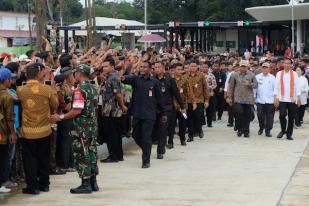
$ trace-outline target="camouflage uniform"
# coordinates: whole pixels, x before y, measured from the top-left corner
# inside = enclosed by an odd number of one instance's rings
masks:
[[[73,122],[74,124],[74,130],[70,132],[72,137],[73,155],[75,163],[75,167],[81,179],[87,179],[94,175],[98,175],[97,156],[97,149],[96,145],[97,131],[97,88],[88,81],[86,81],[79,85],[78,85],[74,93],[73,108],[77,108],[74,105],[79,98],[84,98],[84,107],[80,115],[75,118]]]

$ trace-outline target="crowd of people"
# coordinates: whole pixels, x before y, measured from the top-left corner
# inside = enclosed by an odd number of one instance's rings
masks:
[[[159,52],[152,48],[141,50],[111,49],[110,44],[99,49],[93,48],[83,52],[73,45],[70,52],[52,56],[50,43],[44,37],[46,45],[45,51],[37,52],[31,50],[18,58],[10,53],[1,53],[0,84],[0,193],[7,193],[24,179],[26,187],[21,191],[26,194],[36,194],[49,191],[50,175],[63,175],[69,172],[77,171],[81,180],[81,186],[70,189],[72,194],[91,193],[100,190],[95,177],[99,174],[97,163],[116,163],[124,160],[122,139],[131,135],[142,151],[142,168],[150,168],[152,144],[157,144],[157,159],[164,159],[167,149],[174,149],[174,136],[179,136],[180,146],[185,146],[196,138],[204,138],[203,125],[212,128],[213,122],[222,120],[224,111],[228,112],[228,127],[233,128],[238,137],[250,138],[250,123],[255,117],[255,107],[259,124],[258,136],[265,132],[265,137],[272,137],[271,131],[273,127],[275,110],[279,111],[281,131],[277,136],[280,140],[285,134],[288,140],[293,140],[293,129],[302,127],[308,96],[309,58],[301,57],[294,58],[276,57],[269,51],[259,58],[251,55],[240,56],[233,53],[226,53],[222,55],[211,55],[191,50],[188,46],[179,50],[167,47]],[[97,145],[107,144],[109,156],[98,161]]]

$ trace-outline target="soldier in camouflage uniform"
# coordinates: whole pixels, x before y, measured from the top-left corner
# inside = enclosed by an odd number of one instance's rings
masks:
[[[82,185],[69,191],[74,194],[91,193],[99,190],[96,179],[96,175],[98,174],[97,159],[97,150],[96,146],[97,130],[97,90],[95,86],[91,84],[89,80],[90,68],[86,65],[80,65],[76,71],[75,75],[75,79],[78,85],[74,92],[72,110],[65,114],[60,115],[56,114],[52,116],[52,121],[60,121],[64,119],[73,119],[74,126],[74,130],[71,131],[73,151],[73,155],[75,163],[75,167],[82,181]]]

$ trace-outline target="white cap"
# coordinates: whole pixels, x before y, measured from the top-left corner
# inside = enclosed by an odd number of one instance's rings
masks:
[[[20,54],[19,60],[18,58],[19,62],[24,62],[22,61],[27,62],[31,62],[31,61],[27,55],[23,54],[21,56]]]

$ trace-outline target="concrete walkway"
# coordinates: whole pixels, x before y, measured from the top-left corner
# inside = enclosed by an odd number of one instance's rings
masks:
[[[99,182],[102,191],[89,195],[71,195],[69,191],[71,187],[78,186],[80,182],[75,172],[64,176],[51,176],[51,192],[35,196],[30,196],[17,193],[8,198],[4,198],[3,203],[12,206],[34,206],[38,205],[51,206],[78,206],[82,205],[93,206],[185,206],[242,206],[309,205],[309,190],[309,151],[304,152],[308,144],[308,137],[309,125],[305,125],[303,129],[295,130],[295,141],[279,140],[256,135],[258,127],[256,123],[252,124],[251,139],[238,138],[231,128],[227,128],[225,122],[214,123],[214,128],[205,128],[206,139],[197,139],[186,147],[179,146],[179,138],[175,138],[176,146],[174,150],[168,150],[164,160],[157,160],[154,152],[150,169],[141,169],[141,152],[134,144],[130,144],[125,152],[125,161],[117,164],[99,164],[100,169]],[[277,123],[273,131],[274,136],[280,131]],[[303,194],[298,195],[298,191],[303,191]],[[299,202],[304,204],[295,204]]]

